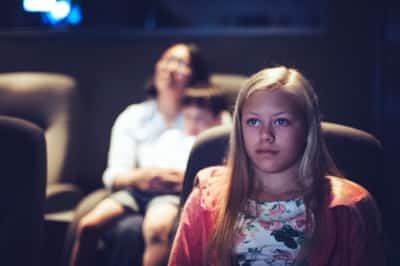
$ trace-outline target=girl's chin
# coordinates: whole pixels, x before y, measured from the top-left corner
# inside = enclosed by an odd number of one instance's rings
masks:
[[[258,171],[267,174],[273,174],[278,172],[282,170],[280,165],[279,165],[272,163],[261,163],[256,167]]]

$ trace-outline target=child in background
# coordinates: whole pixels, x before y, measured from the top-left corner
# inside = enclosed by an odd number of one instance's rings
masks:
[[[227,100],[220,90],[206,85],[187,88],[181,101],[182,109],[184,131],[173,129],[167,131],[160,137],[159,142],[155,150],[160,151],[154,154],[154,160],[158,161],[161,167],[171,167],[185,170],[186,165],[190,150],[196,136],[203,131],[214,126],[230,123],[230,117],[227,112]],[[179,203],[179,197],[175,195],[175,200],[172,202],[172,195],[160,196],[152,200],[147,207],[143,225],[143,232],[145,244],[144,260],[144,265],[160,265],[167,257],[169,249],[169,234],[178,211]]]
[[[197,86],[189,87],[185,92],[181,101],[183,122],[183,130],[173,129],[167,131],[160,137],[155,149],[160,152],[152,155],[153,160],[157,160],[161,167],[170,167],[185,170],[187,160],[192,146],[196,136],[203,131],[211,127],[223,124],[231,124],[231,117],[227,109],[227,97],[221,90],[205,85],[199,85]],[[165,154],[169,154],[168,158],[165,158]],[[179,151],[179,153],[172,152]]]
[[[169,265],[216,265],[220,266],[241,265],[308,265],[312,266],[325,265],[384,265],[382,230],[378,211],[371,195],[363,187],[342,177],[337,169],[326,148],[320,126],[320,115],[317,97],[309,82],[296,70],[284,67],[263,69],[251,77],[239,93],[235,108],[227,167],[213,167],[202,170],[197,176],[198,182],[185,204],[169,260]]]

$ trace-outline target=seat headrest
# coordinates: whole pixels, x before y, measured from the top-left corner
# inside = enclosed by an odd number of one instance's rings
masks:
[[[377,177],[380,173],[382,156],[382,147],[379,140],[373,135],[361,130],[348,126],[327,122],[322,122],[321,126],[328,149],[338,167],[347,178],[351,179],[364,186],[374,195],[380,196],[379,186]],[[181,198],[183,204],[192,189],[194,177],[199,170],[208,166],[224,163],[229,141],[229,135],[231,131],[231,126],[224,125],[211,128],[203,132],[197,137],[189,158],[185,176]]]

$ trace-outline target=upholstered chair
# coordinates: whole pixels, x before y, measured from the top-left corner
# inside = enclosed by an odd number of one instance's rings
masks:
[[[42,265],[43,228],[46,179],[46,152],[44,134],[43,130],[31,122],[13,117],[4,116],[0,116],[0,174],[1,178],[0,195],[0,265],[37,266]]]
[[[78,201],[82,198],[83,194],[77,185],[77,170],[79,161],[78,152],[79,116],[78,109],[77,84],[74,78],[62,74],[33,72],[17,72],[15,73],[4,73],[0,74],[0,115],[6,115],[21,118],[33,122],[43,129],[46,141],[47,165],[46,213],[58,213],[68,211],[72,211]]]
[[[379,205],[383,205],[384,192],[382,190],[382,170],[382,147],[379,140],[372,135],[362,130],[351,127],[329,122],[323,122],[321,125],[328,148],[335,162],[339,168],[347,178],[351,179],[364,186],[374,195]],[[181,204],[183,205],[192,189],[195,176],[200,169],[213,165],[224,164],[229,140],[229,135],[231,128],[227,126],[220,126],[208,130],[202,133],[198,136],[190,155],[184,178],[183,190],[181,194]]]

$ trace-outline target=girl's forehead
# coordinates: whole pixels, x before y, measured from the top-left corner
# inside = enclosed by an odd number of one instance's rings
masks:
[[[290,105],[297,104],[299,100],[297,95],[294,93],[284,89],[262,89],[258,90],[254,90],[254,91],[249,93],[244,102],[245,105],[249,103],[257,104],[261,104],[262,105],[264,104],[269,105],[267,104],[276,105]]]
[[[248,96],[243,103],[242,112],[250,112],[275,113],[280,113],[303,114],[304,110],[298,96],[288,91],[278,89],[276,90],[260,90],[256,91]]]

